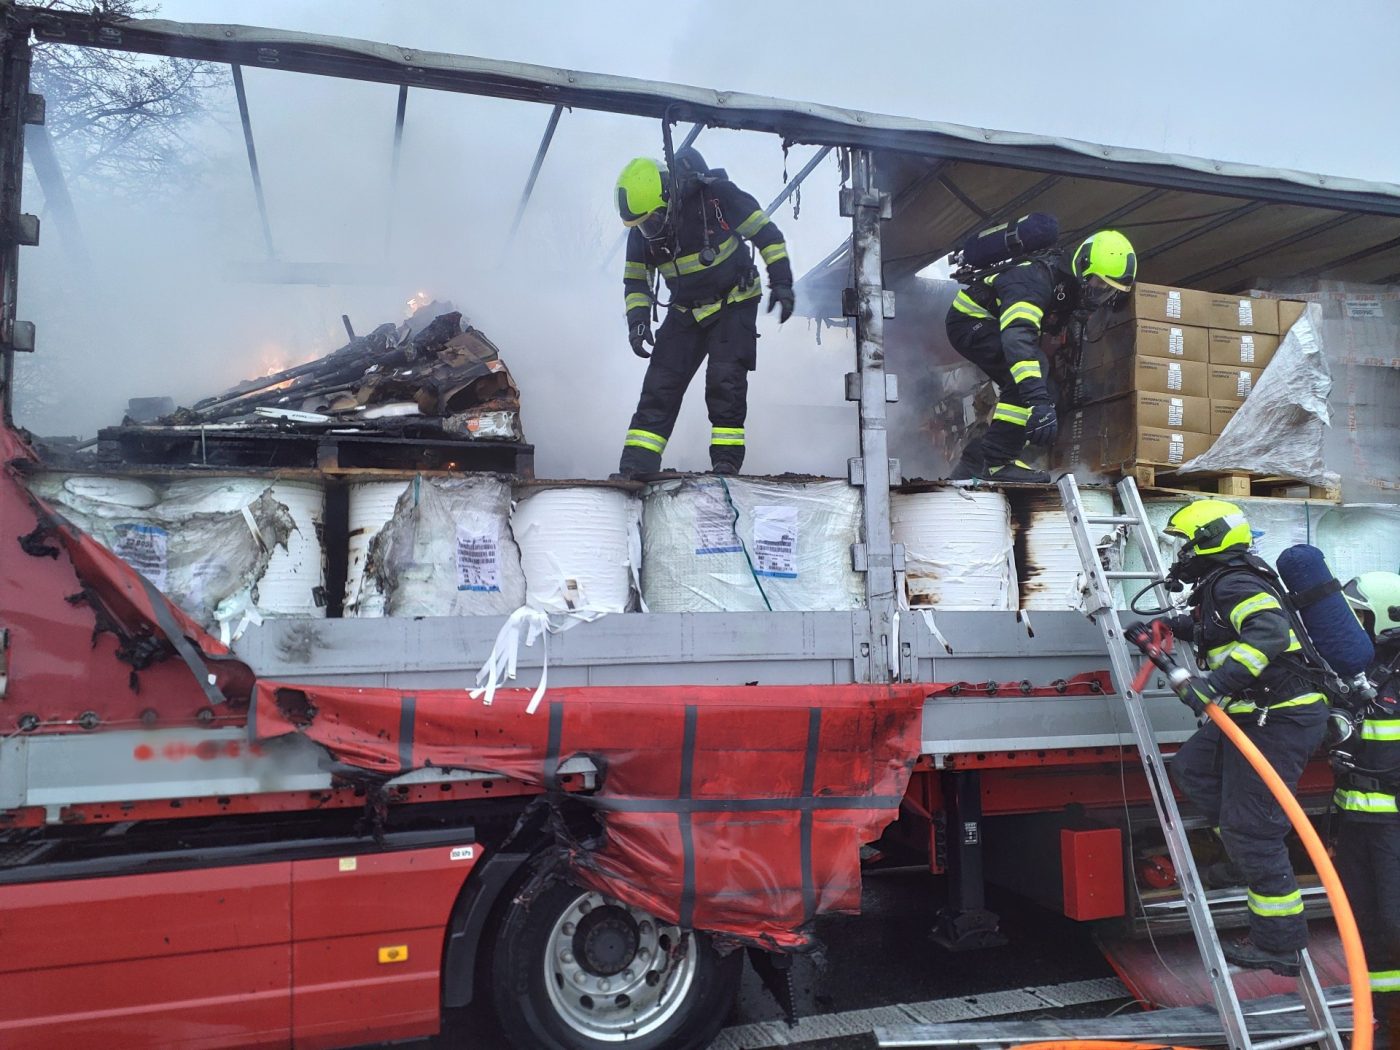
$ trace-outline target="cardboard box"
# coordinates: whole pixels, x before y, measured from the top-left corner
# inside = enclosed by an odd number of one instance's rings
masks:
[[[1113,326],[1135,319],[1209,328],[1212,313],[1210,293],[1149,284],[1138,282],[1117,307],[1111,316],[1109,324]]]
[[[1176,466],[1205,453],[1214,444],[1214,436],[1206,434],[1151,428],[1139,428],[1135,434],[1135,446],[1133,460],[1139,463]]]
[[[1278,300],[1220,295],[1206,294],[1206,319],[1203,323],[1207,328],[1243,331],[1277,335],[1279,330]]]
[[[1280,339],[1287,334],[1306,311],[1307,303],[1293,300],[1279,300],[1278,304],[1279,320],[1279,331]]]
[[[1209,365],[1208,396],[1214,400],[1224,400],[1243,401],[1252,390],[1262,372],[1260,368],[1232,367],[1221,365]]]
[[[1208,396],[1208,374],[1211,366],[1200,362],[1173,360],[1143,356],[1131,356],[1081,373],[1074,378],[1073,404],[1085,404],[1108,399],[1135,391],[1140,391],[1203,398]]]
[[[1107,330],[1099,339],[1084,344],[1080,368],[1085,371],[1136,354],[1166,359],[1206,363],[1209,359],[1209,330],[1180,324],[1141,320],[1132,320]]]
[[[1210,399],[1210,428],[1209,432],[1213,435],[1219,435],[1232,417],[1237,413],[1243,402],[1234,400],[1222,400]]]
[[[1187,430],[1203,434],[1209,432],[1211,409],[1210,399],[1203,397],[1195,397],[1139,391],[1128,396],[1135,402],[1137,427]]]
[[[1280,336],[1211,329],[1209,333],[1209,363],[1215,365],[1264,369],[1272,359],[1280,344]]]
[[[1051,454],[1051,468],[1062,470],[1081,468],[1090,471],[1112,470],[1133,462],[1170,466],[1177,465],[1207,450],[1215,439],[1202,430],[1153,426],[1155,420],[1172,418],[1171,400],[1184,402],[1177,410],[1183,419],[1209,419],[1209,402],[1204,399],[1160,397],[1156,395],[1137,393],[1086,406],[1062,417],[1059,437]]]

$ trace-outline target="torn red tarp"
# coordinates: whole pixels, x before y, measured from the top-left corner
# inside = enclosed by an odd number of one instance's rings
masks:
[[[584,884],[673,922],[773,948],[798,949],[809,945],[812,917],[825,912],[858,913],[860,901],[859,846],[874,839],[895,816],[919,751],[923,686],[603,687],[553,689],[536,715],[527,715],[528,690],[501,690],[488,708],[462,690],[398,691],[258,683],[250,729],[259,741],[297,732],[323,746],[342,764],[388,776],[428,766],[491,772],[550,788],[561,763],[578,754],[589,757],[600,772],[598,790],[588,798],[606,829],[601,848],[573,851],[573,872]]]

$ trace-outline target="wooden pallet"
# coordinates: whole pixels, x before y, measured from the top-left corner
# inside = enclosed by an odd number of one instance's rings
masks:
[[[102,429],[97,437],[97,466],[105,468],[195,468],[260,471],[313,471],[325,475],[494,472],[524,478],[533,478],[533,445],[515,442],[479,441],[439,436],[415,436],[367,431],[339,432],[323,429],[161,427],[127,426]]]
[[[1328,502],[1341,502],[1340,488],[1317,486],[1293,479],[1240,472],[1194,472],[1188,475],[1174,473],[1173,468],[1159,464],[1124,464],[1118,471],[1109,472],[1115,479],[1132,475],[1141,489],[1190,493],[1212,493],[1226,498],[1255,497],[1297,498]]]

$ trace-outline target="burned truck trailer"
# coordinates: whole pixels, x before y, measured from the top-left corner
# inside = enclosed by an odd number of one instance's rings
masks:
[[[473,999],[489,999],[516,1045],[582,1049],[620,1041],[653,1048],[703,1046],[723,1022],[747,959],[781,998],[787,957],[810,946],[818,915],[860,910],[861,847],[874,841],[950,877],[937,937],[958,949],[1001,942],[982,887],[992,877],[1080,919],[1162,931],[1182,927],[1169,869],[1149,847],[1147,799],[1098,629],[1074,609],[955,609],[909,603],[909,552],[895,540],[891,492],[904,484],[889,444],[899,405],[884,338],[898,323],[889,284],[947,253],[978,224],[1053,205],[1069,228],[1144,218],[1143,273],[1233,293],[1258,273],[1386,282],[1400,273],[1400,188],[968,129],[741,95],[264,29],[101,19],[5,4],[0,120],[0,330],[5,364],[0,599],[0,936],[0,1032],[6,1045],[340,1046],[429,1035]],[[12,419],[13,377],[38,345],[17,298],[20,247],[37,241],[38,223],[20,207],[25,128],[42,120],[43,101],[28,91],[31,39],[393,84],[552,105],[536,171],[564,106],[759,132],[840,151],[851,236],[803,286],[854,327],[856,360],[844,390],[858,408],[860,451],[842,482],[857,512],[847,566],[858,592],[849,608],[701,612],[616,612],[559,628],[546,607],[488,616],[264,619],[224,642],[30,487],[42,458]],[[1182,741],[1195,728],[1189,713],[1160,688],[1147,703],[1162,742]],[[1307,782],[1315,802],[1330,782],[1322,769]]]

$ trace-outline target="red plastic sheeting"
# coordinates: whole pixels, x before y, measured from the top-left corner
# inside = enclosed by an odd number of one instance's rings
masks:
[[[239,701],[250,694],[252,676],[242,664],[224,657],[229,651],[146,582],[131,566],[73,527],[27,491],[22,468],[38,469],[36,454],[14,431],[0,426],[0,545],[0,620],[10,632],[9,680],[0,734],[14,731],[30,715],[38,724],[35,732],[82,732],[76,721],[88,711],[96,714],[103,729],[139,725],[143,712],[153,712],[162,725],[193,723],[210,705],[206,676],[212,673],[225,696]],[[131,680],[132,667],[119,656],[120,639],[110,631],[93,636],[99,622],[129,638],[177,639],[184,654],[165,653]],[[32,550],[50,549],[53,553],[26,553],[17,541],[28,537]]]
[[[528,690],[501,691],[489,708],[460,690],[396,691],[258,683],[252,729],[257,740],[298,732],[326,748],[340,763],[387,775],[430,766],[484,770],[550,788],[562,761],[587,755],[601,772],[598,790],[589,797],[606,830],[600,849],[571,851],[574,873],[586,885],[673,922],[771,948],[796,949],[809,945],[812,917],[826,912],[858,913],[860,901],[859,846],[874,839],[895,816],[920,747],[921,708],[927,686],[561,688],[550,691],[536,715],[525,714]]]

